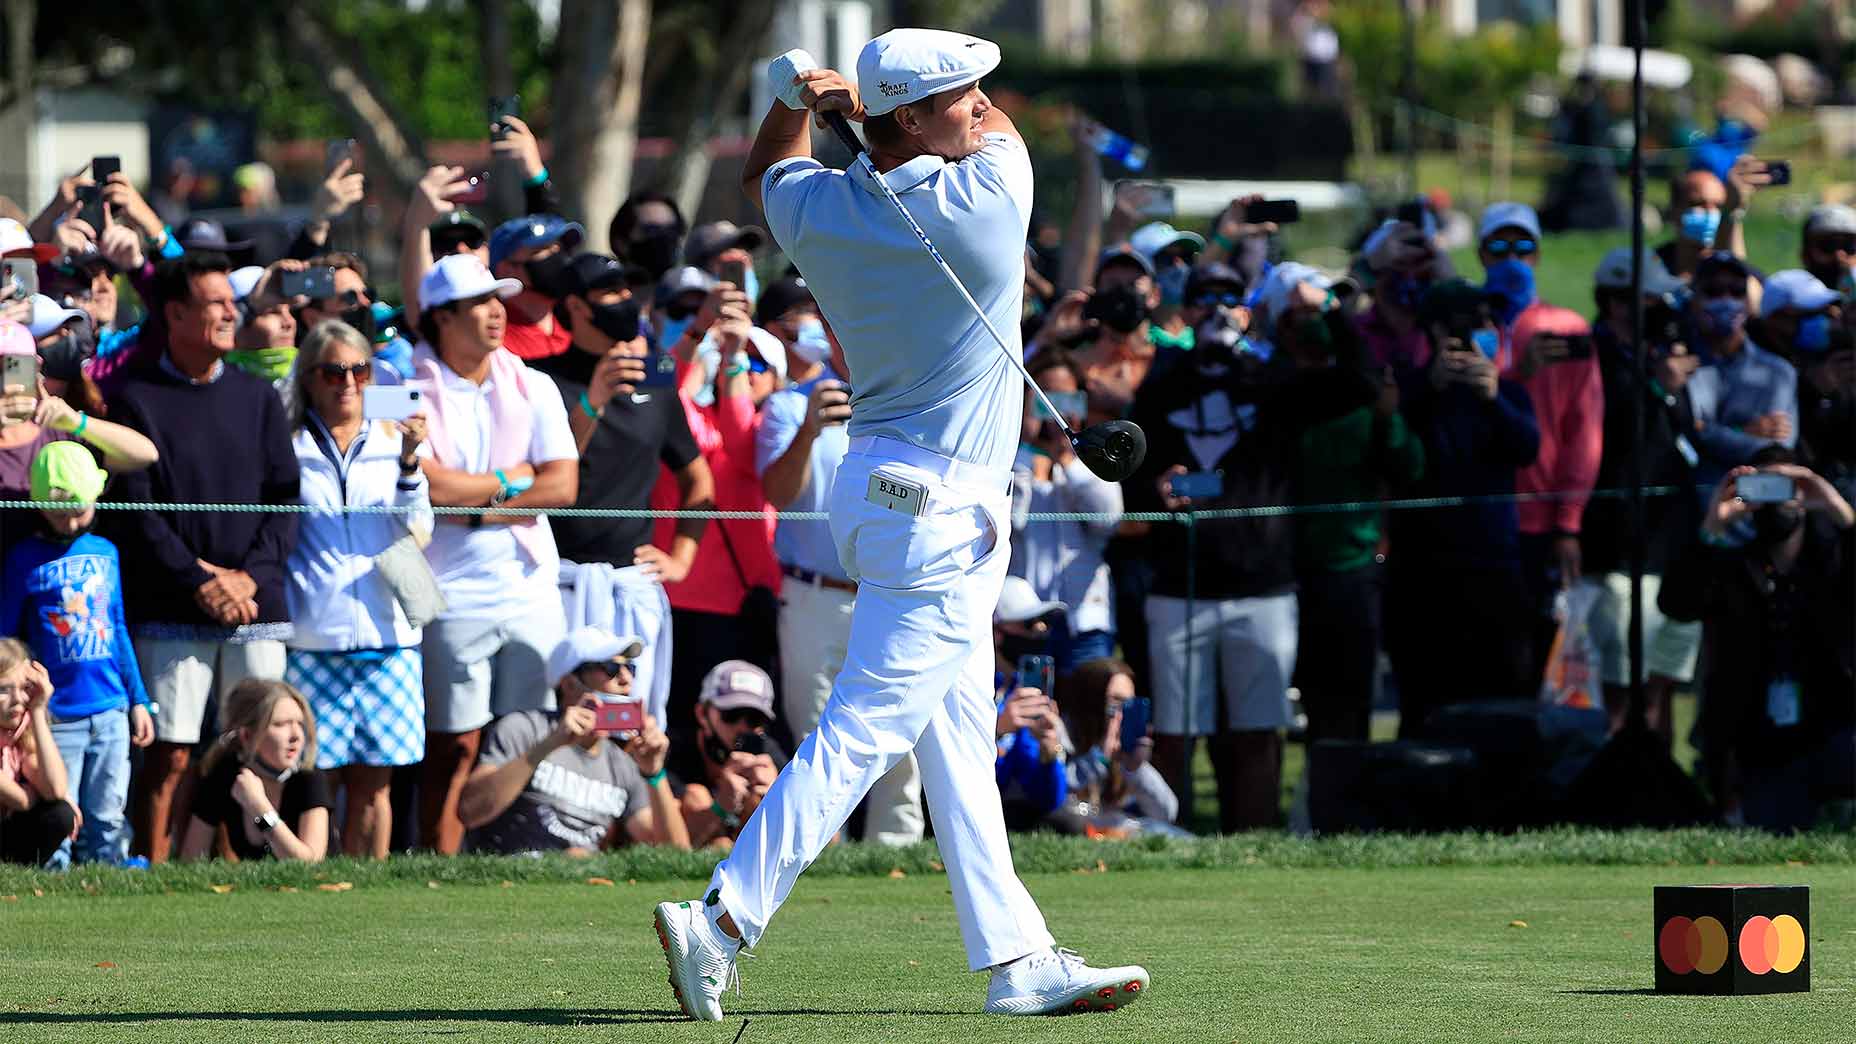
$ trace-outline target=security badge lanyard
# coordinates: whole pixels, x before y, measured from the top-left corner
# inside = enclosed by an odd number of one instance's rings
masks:
[[[1802,721],[1801,688],[1796,677],[1797,627],[1800,609],[1796,584],[1791,578],[1778,576],[1769,571],[1763,581],[1769,600],[1768,635],[1771,660],[1766,697],[1766,716],[1775,728],[1797,727]]]

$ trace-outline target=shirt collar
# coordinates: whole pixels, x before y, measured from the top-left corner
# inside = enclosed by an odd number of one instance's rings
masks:
[[[204,380],[196,380],[182,371],[172,362],[170,354],[164,351],[160,356],[159,363],[166,373],[186,383],[194,385],[205,385],[215,383],[224,373],[225,365],[222,359],[216,359]]]
[[[900,193],[918,185],[940,170],[948,162],[940,156],[925,154],[914,158],[880,176],[883,182],[894,192]],[[857,183],[867,191],[880,196],[881,192],[872,182],[862,163],[858,161],[853,168],[857,171]]]

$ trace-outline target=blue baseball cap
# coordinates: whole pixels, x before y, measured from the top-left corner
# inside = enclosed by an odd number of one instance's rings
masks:
[[[584,240],[584,227],[554,214],[531,214],[509,220],[498,226],[490,236],[489,245],[490,267],[494,267],[517,250],[540,247],[559,242],[565,250],[571,250]]]

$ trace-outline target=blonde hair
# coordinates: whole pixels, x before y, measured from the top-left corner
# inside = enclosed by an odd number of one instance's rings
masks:
[[[223,731],[203,760],[200,771],[202,776],[210,776],[224,756],[231,754],[242,759],[249,755],[241,736],[241,731],[262,732],[272,720],[277,704],[287,698],[296,701],[304,717],[305,743],[297,768],[314,767],[317,752],[315,720],[306,698],[295,687],[281,681],[248,677],[236,685],[226,697],[220,713]]]
[[[32,660],[32,652],[26,644],[15,638],[0,638],[0,675],[8,674]]]
[[[324,319],[316,324],[303,339],[299,349],[293,376],[294,392],[292,407],[293,429],[301,429],[307,422],[307,415],[310,408],[310,384],[317,376],[317,368],[330,348],[336,345],[345,345],[359,352],[365,360],[372,362],[372,345],[357,329],[338,319]]]

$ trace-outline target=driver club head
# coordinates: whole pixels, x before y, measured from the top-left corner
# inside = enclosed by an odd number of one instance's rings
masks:
[[[1092,425],[1073,437],[1073,444],[1078,456],[1091,471],[1105,481],[1120,482],[1133,474],[1143,461],[1147,447],[1144,433],[1138,425],[1123,419]]]

